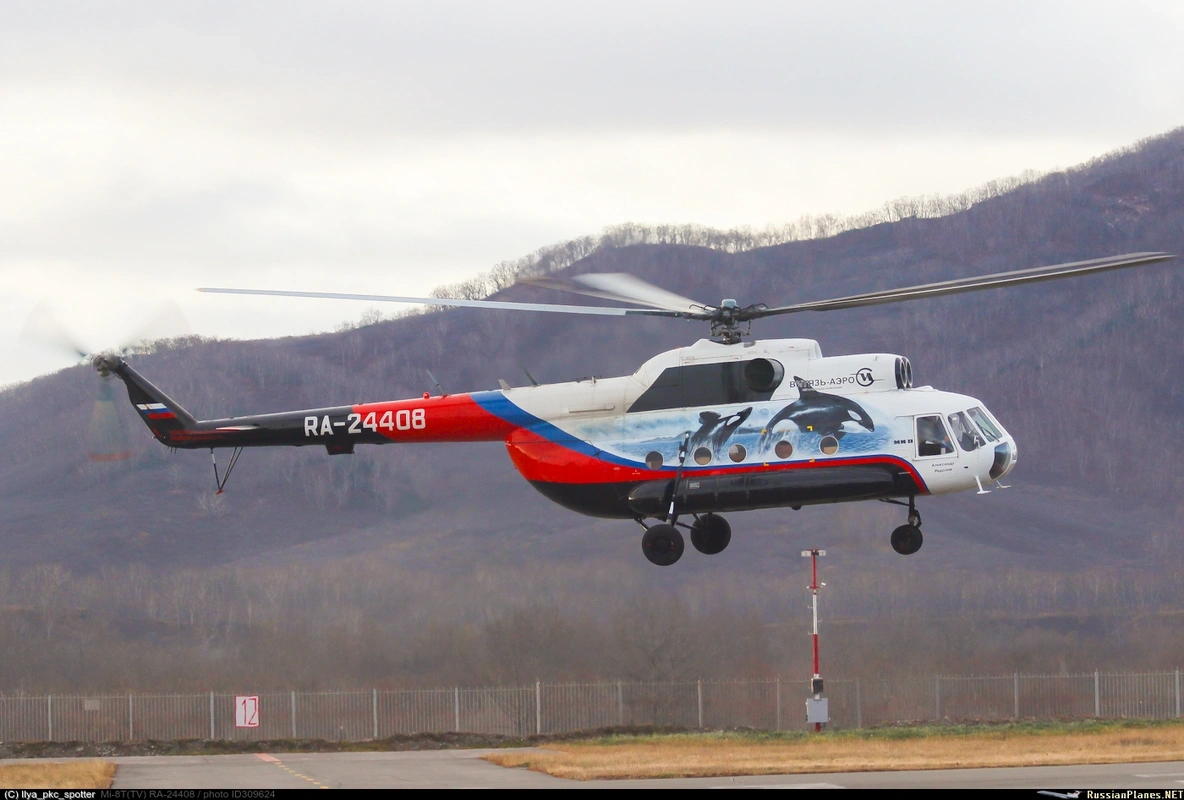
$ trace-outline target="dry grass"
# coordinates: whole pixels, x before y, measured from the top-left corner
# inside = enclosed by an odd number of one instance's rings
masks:
[[[10,764],[0,765],[0,787],[8,788],[53,789],[110,789],[116,767],[113,763],[96,760],[79,760],[62,762],[34,762],[26,764]]]
[[[494,753],[484,758],[505,767],[524,767],[556,776],[578,780],[749,775],[1083,764],[1165,761],[1184,759],[1184,724],[1121,725],[1087,724],[1075,726],[1003,726],[997,729],[960,730],[909,735],[876,731],[813,735],[763,735],[724,733],[615,738],[582,743],[566,742],[547,744],[545,752]]]

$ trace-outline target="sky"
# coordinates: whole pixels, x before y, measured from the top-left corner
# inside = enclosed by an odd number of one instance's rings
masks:
[[[420,295],[545,246],[625,222],[765,227],[814,213],[858,214],[901,196],[959,192],[994,178],[1065,168],[1184,123],[1184,3],[1146,0],[962,4],[943,2],[615,2],[314,2],[84,2],[0,3],[0,344],[9,355],[1,386],[64,368],[78,359],[19,336],[29,317],[56,316],[86,351],[114,347],[139,333],[164,302],[177,304],[185,320],[154,332],[244,338],[305,334],[359,319],[368,307],[357,303],[197,294],[197,285]]]

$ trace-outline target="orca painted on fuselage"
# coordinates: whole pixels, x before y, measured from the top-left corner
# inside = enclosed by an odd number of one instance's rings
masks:
[[[754,407],[749,407],[725,417],[714,411],[702,411],[699,415],[701,426],[691,438],[687,447],[691,450],[710,441],[712,451],[717,452],[746,419],[751,415]]]
[[[785,420],[792,421],[800,430],[842,438],[846,432],[842,426],[846,423],[855,423],[869,431],[875,431],[875,426],[869,414],[859,405],[848,398],[819,392],[811,387],[807,381],[795,376],[794,380],[799,389],[800,397],[773,416],[766,426],[760,442],[760,449],[765,450],[773,438],[776,425]]]

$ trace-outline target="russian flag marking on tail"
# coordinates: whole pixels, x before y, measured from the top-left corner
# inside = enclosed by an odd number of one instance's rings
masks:
[[[175,414],[162,403],[152,403],[148,404],[136,404],[137,409],[149,419],[171,419],[175,418]]]

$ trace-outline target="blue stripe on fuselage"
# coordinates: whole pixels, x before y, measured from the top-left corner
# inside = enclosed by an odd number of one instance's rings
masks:
[[[473,392],[470,397],[486,411],[514,425],[528,430],[552,442],[584,455],[614,464],[640,469],[644,468],[644,464],[625,459],[603,450],[590,443],[578,438],[547,421],[530,414],[514,404],[499,391]]]

